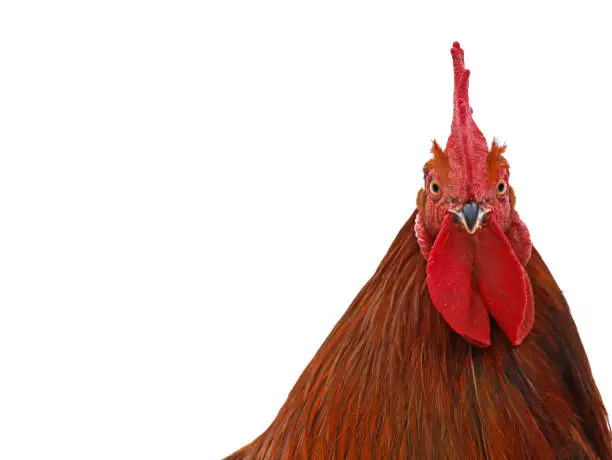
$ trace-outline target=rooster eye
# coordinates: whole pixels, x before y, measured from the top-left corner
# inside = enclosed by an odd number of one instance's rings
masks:
[[[507,183],[503,180],[501,180],[498,184],[496,188],[498,196],[499,195],[501,195],[505,193],[507,189]]]
[[[432,180],[429,187],[430,191],[433,195],[438,195],[440,192],[440,186],[437,181],[433,180]]]

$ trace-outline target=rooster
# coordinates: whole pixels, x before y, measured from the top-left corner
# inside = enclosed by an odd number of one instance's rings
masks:
[[[509,166],[503,155],[506,147],[493,140],[490,148],[473,119],[468,96],[469,70],[465,70],[463,49],[455,42],[451,50],[454,72],[454,109],[451,133],[444,150],[433,140],[431,159],[424,166],[424,187],[418,192],[416,210],[401,229],[378,268],[344,314],[298,380],[271,426],[259,437],[226,459],[379,459],[412,458],[451,459],[612,459],[612,440],[606,412],[590,370],[588,360],[564,296],[531,241],[529,232],[515,209],[515,194],[509,182]]]

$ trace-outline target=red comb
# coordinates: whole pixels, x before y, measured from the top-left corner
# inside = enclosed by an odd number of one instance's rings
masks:
[[[454,103],[457,103],[459,97],[469,104],[468,89],[469,70],[465,69],[464,56],[464,52],[460,47],[459,42],[454,42],[451,51],[453,61],[454,73]]]
[[[486,160],[488,152],[486,140],[472,118],[472,110],[469,103],[469,83],[470,71],[465,68],[464,53],[458,42],[454,42],[451,52],[454,70],[454,88],[453,105],[454,111],[451,132],[447,144],[446,149],[454,176],[454,187],[469,194],[474,194],[479,191],[471,189],[485,182],[479,177],[474,177],[474,175],[480,176],[485,169]]]

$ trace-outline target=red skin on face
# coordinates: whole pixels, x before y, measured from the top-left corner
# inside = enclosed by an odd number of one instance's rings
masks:
[[[463,51],[456,42],[450,52],[453,58],[455,87],[454,96],[454,113],[451,131],[445,150],[437,155],[444,155],[449,170],[439,170],[434,163],[426,172],[424,193],[421,197],[420,211],[414,228],[423,254],[428,261],[427,282],[434,305],[453,329],[475,345],[488,347],[490,340],[489,314],[493,317],[514,345],[519,345],[533,325],[533,296],[530,283],[524,269],[531,255],[531,243],[528,230],[514,209],[513,196],[509,184],[509,171],[506,162],[498,163],[490,161],[494,152],[490,152],[485,139],[472,118],[468,92],[470,71],[465,69]],[[467,201],[473,201],[489,212],[486,223],[472,235],[459,223],[454,223],[448,210],[459,210]],[[429,188],[434,180],[440,187],[435,193]]]

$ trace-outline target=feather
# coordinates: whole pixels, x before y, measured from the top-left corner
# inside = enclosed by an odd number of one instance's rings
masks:
[[[432,145],[431,152],[434,156],[425,165],[423,171],[426,176],[430,170],[434,169],[438,172],[439,180],[444,184],[450,183],[450,174],[451,170],[449,157],[442,149],[439,145],[436,140],[432,140]]]
[[[495,323],[491,323],[491,347],[477,348],[452,331],[431,302],[426,281],[426,261],[422,255],[414,231],[416,211],[399,233],[377,270],[349,307],[297,381],[274,421],[262,435],[227,459],[431,458],[436,459],[548,459],[565,458],[612,459],[612,445],[606,412],[590,371],[588,361],[565,299],[536,250],[525,268],[532,285],[535,308],[534,327],[519,347],[514,347]]]
[[[503,154],[508,146],[504,145],[499,145],[496,139],[493,139],[491,147],[487,157],[487,175],[489,184],[494,185],[499,179],[501,175],[501,170],[504,168],[509,168],[509,165]]]

